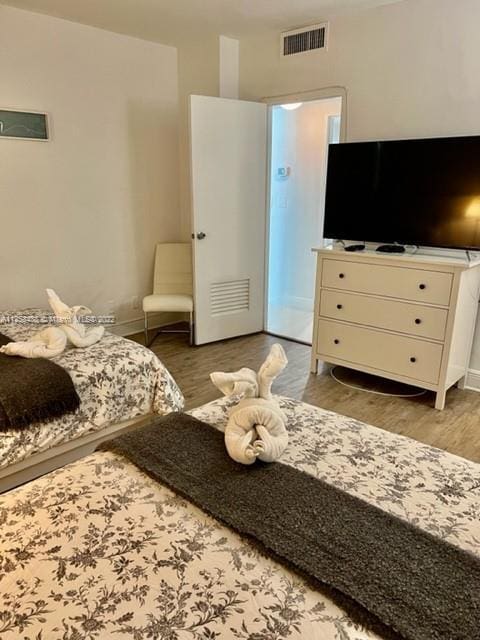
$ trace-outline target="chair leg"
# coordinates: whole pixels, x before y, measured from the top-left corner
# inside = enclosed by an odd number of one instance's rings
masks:
[[[189,342],[190,346],[193,346],[193,327],[194,329],[193,320],[193,313],[191,310],[190,315],[189,325],[190,331],[190,337]]]
[[[149,347],[148,340],[148,323],[147,314],[148,313],[144,312],[144,328],[145,346],[148,347]]]

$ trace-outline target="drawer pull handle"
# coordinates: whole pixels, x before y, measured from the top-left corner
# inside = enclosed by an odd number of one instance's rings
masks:
[[[342,304],[337,304],[337,309],[340,310],[344,307],[343,306]]]
[[[334,339],[334,344],[338,345],[340,342],[340,340],[338,339]]]
[[[422,321],[420,318],[416,318],[415,320],[415,324],[420,325]]]
[[[411,363],[415,363],[416,361],[416,357],[412,357],[414,356],[410,357],[410,361]]]
[[[339,278],[342,279],[346,276],[345,275],[344,273],[339,273]]]
[[[422,283],[420,284],[419,285],[419,289],[422,290],[426,289],[426,284]]]

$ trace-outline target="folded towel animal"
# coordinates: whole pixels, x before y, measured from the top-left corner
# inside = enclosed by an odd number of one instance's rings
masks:
[[[233,373],[215,372],[211,373],[210,377],[213,383],[225,396],[236,395],[243,395],[246,397],[258,397],[258,393],[259,389],[256,372],[248,368],[243,368],[238,371]]]
[[[225,432],[225,444],[230,457],[237,462],[248,465],[254,463],[257,457],[264,462],[272,462],[280,457],[288,444],[288,435],[285,424],[286,418],[275,401],[258,398],[247,398],[242,400],[231,410]]]
[[[81,305],[70,307],[63,303],[54,290],[46,289],[49,303],[57,318],[64,319],[64,324],[60,324],[59,328],[63,330],[70,342],[76,347],[87,347],[93,345],[103,337],[105,329],[101,326],[94,327],[87,329],[78,319],[77,314],[81,311],[91,313],[90,309]]]
[[[230,456],[237,462],[248,465],[254,463],[257,457],[262,461],[271,462],[279,458],[288,444],[288,433],[286,429],[286,418],[271,394],[271,387],[274,380],[285,367],[288,362],[285,352],[280,344],[273,344],[269,354],[257,373],[245,367],[233,373],[215,372],[210,375],[213,384],[227,396],[243,395],[244,399],[231,409],[225,432],[225,445]]]
[[[81,306],[68,307],[52,289],[47,289],[47,295],[50,306],[55,314],[56,318],[63,322],[57,326],[46,328],[33,336],[27,341],[11,342],[1,347],[0,352],[12,356],[20,356],[26,358],[52,358],[61,354],[64,350],[68,341],[78,348],[84,348],[93,345],[103,337],[105,330],[103,326],[97,326],[87,329],[80,321],[77,314],[81,311],[92,313],[87,307]]]
[[[272,398],[271,387],[273,382],[288,364],[288,360],[283,347],[277,343],[272,346],[268,356],[260,368],[257,375],[259,387],[258,397],[268,400]]]
[[[10,342],[0,347],[0,352],[12,356],[20,356],[26,358],[53,358],[59,355],[64,351],[67,340],[67,336],[60,328],[54,327],[48,327],[32,337],[29,341]]]
[[[61,325],[60,328],[65,334],[69,341],[77,348],[84,348],[92,345],[98,342],[103,337],[105,330],[103,326],[93,327],[85,331],[83,336],[75,329],[68,325]]]
[[[46,291],[49,304],[57,319],[57,320],[61,319],[65,325],[68,325],[74,328],[75,330],[81,337],[85,337],[86,327],[79,322],[77,315],[81,310],[87,313],[91,313],[91,310],[87,307],[80,305],[72,307],[68,307],[59,297],[53,289],[46,288]]]

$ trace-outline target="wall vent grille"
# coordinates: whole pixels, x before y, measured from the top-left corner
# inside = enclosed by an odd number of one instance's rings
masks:
[[[248,310],[250,306],[250,279],[238,280],[211,284],[210,297],[211,316],[214,317],[236,313],[243,311]]]
[[[327,48],[328,23],[324,23],[282,33],[280,42],[281,54],[283,57],[325,49]]]

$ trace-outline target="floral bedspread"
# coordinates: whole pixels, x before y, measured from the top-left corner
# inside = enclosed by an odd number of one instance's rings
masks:
[[[377,636],[355,626],[348,616],[325,596],[307,586],[301,578],[260,553],[245,540],[147,476],[130,463],[111,453],[99,452],[0,497],[0,638],[30,640],[100,640],[126,638],[134,640],[275,640],[287,639],[332,640],[367,640]],[[432,448],[321,409],[284,398],[280,401],[287,414],[291,439],[283,461],[360,496],[476,554],[480,540],[480,466]],[[221,399],[191,412],[222,430],[230,400]]]
[[[70,347],[53,361],[65,368],[70,375],[81,401],[79,409],[75,412],[47,422],[39,422],[22,431],[12,430],[0,434],[0,468],[16,463],[36,453],[118,422],[151,413],[162,414],[183,408],[183,396],[172,376],[153,352],[130,340],[106,332],[102,340],[90,347],[82,349]],[[14,340],[24,340],[41,330],[42,325],[33,324],[0,324],[0,332]],[[21,312],[29,316],[43,316],[46,312],[36,309]],[[6,311],[0,315],[8,317],[14,313]]]

